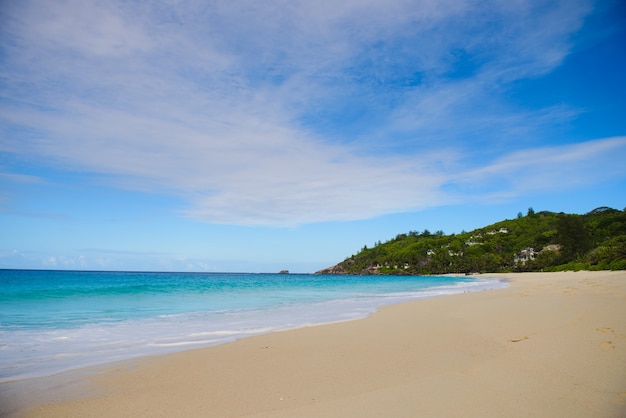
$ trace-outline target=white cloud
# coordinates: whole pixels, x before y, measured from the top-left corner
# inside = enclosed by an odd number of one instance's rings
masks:
[[[519,196],[530,191],[539,192],[558,191],[580,186],[597,184],[607,180],[626,176],[626,168],[623,163],[626,153],[626,137],[614,137],[568,145],[543,147],[512,152],[499,158],[491,163],[477,169],[463,172],[454,182],[469,190],[478,191],[477,196],[483,198],[488,195]]]
[[[48,267],[56,267],[57,265],[57,257],[53,256],[48,256],[43,259],[42,260],[42,265]]]
[[[19,35],[19,41],[35,48],[40,52],[56,53],[63,55],[79,54],[85,56],[128,56],[155,47],[148,36],[137,27],[134,17],[123,12],[123,3],[104,4],[100,2],[90,1],[66,0],[49,5],[27,0],[18,4],[7,4],[2,6],[9,18],[3,22]]]
[[[479,2],[439,1],[370,1],[332,2],[234,1],[156,3],[65,1],[42,4],[26,1],[5,6],[3,45],[7,53],[5,104],[0,106],[0,117],[6,127],[0,150],[33,157],[57,167],[101,174],[118,187],[181,195],[190,205],[181,212],[196,219],[219,223],[289,225],[318,221],[359,219],[442,204],[456,198],[441,191],[443,186],[456,181],[459,172],[488,185],[487,171],[515,177],[522,169],[511,169],[519,159],[512,146],[493,134],[539,125],[546,109],[525,113],[504,107],[497,93],[510,81],[540,75],[556,67],[570,51],[569,36],[577,30],[589,8],[587,2],[490,2],[488,7]],[[464,138],[479,134],[485,150],[495,144],[514,153],[489,167],[474,169]],[[566,119],[577,111],[565,106],[550,113]],[[448,74],[466,66],[474,67],[455,78]],[[477,61],[463,63],[463,50]],[[29,132],[12,135],[25,127]],[[546,166],[536,163],[538,172]]]
[[[42,177],[24,174],[10,173],[6,173],[0,172],[0,181],[4,181],[14,183],[42,184],[46,182]]]
[[[10,250],[8,251],[0,251],[0,265],[2,266],[14,264],[18,264],[26,257],[22,253],[16,250]]]

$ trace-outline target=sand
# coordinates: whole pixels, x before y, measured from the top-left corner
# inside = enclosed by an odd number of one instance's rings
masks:
[[[366,319],[305,328],[248,338],[230,344],[167,355],[151,357],[0,387],[6,415],[32,417],[448,417],[626,417],[626,272],[568,272],[488,275],[510,279],[510,288],[448,296],[388,306]]]

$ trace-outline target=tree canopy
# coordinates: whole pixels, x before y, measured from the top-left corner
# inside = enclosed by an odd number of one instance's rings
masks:
[[[421,233],[414,231],[400,234],[386,242],[377,241],[372,248],[364,246],[360,252],[346,259],[337,265],[317,273],[360,274],[431,274],[530,271],[586,270],[626,269],[626,212],[606,207],[601,207],[583,215],[548,212],[536,212],[530,207],[526,216],[518,214],[517,218],[503,221],[469,232],[447,235],[440,230],[434,234],[426,229]]]

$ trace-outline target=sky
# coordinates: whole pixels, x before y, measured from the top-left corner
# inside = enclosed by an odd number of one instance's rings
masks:
[[[410,231],[442,231],[447,234],[469,231],[534,210],[583,214],[601,206],[626,209],[626,4],[619,0],[494,0],[490,1],[458,0],[166,0],[158,2],[105,0],[0,1],[0,268],[239,272],[313,272],[335,264],[368,246]]]

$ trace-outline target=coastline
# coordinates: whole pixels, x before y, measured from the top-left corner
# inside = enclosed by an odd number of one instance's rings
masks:
[[[342,276],[255,274],[219,274],[84,272],[15,272],[6,276],[0,271],[4,300],[9,303],[0,305],[2,324],[0,336],[0,383],[49,376],[73,370],[132,359],[218,345],[256,335],[313,325],[365,318],[382,306],[424,298],[504,286],[499,280],[465,277],[425,276],[421,277],[375,276]],[[22,298],[22,294],[31,294],[33,298]]]
[[[626,271],[490,274],[480,276],[507,280],[509,288],[431,298],[383,307],[369,318],[260,335],[218,346],[126,361],[50,377],[0,386],[6,416],[93,416],[97,417],[174,416],[260,417],[369,416],[468,416],[472,417],[527,416],[623,416],[626,412],[626,290]],[[32,399],[33,388],[46,388],[36,399]]]

